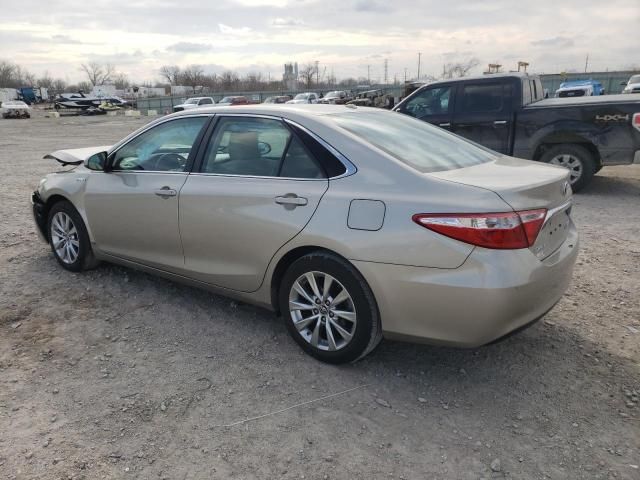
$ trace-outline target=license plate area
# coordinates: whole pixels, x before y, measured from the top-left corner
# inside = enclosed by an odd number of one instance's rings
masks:
[[[568,236],[571,223],[570,213],[570,209],[566,209],[556,213],[549,218],[540,232],[532,248],[535,255],[542,261],[557,250],[564,242]]]

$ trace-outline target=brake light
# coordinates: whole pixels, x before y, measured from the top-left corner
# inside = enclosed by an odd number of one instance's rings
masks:
[[[638,130],[639,132],[640,130],[640,113],[635,113],[632,118],[632,126]]]
[[[428,229],[454,239],[485,248],[498,249],[516,249],[527,248],[533,245],[544,223],[547,211],[546,209],[537,209],[517,212],[470,214],[417,214],[412,217],[414,222]]]

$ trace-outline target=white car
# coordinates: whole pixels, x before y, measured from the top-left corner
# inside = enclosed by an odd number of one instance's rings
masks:
[[[640,93],[640,75],[635,75],[631,76],[622,92],[623,93],[625,94],[630,93]]]
[[[17,100],[10,100],[2,102],[2,106],[0,109],[2,112],[2,117],[6,119],[7,118],[30,118],[30,107],[25,102]]]
[[[175,105],[172,110],[175,112],[196,108],[202,106],[211,106],[215,104],[215,102],[212,97],[196,97],[188,99],[184,104]]]
[[[301,93],[297,95],[291,100],[285,103],[290,104],[314,104],[318,103],[319,98],[317,94],[312,92],[307,92],[305,93]]]

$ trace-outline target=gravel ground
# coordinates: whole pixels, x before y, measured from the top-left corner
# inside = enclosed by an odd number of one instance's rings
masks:
[[[640,479],[640,240],[640,166],[604,168],[584,193],[575,197],[574,217],[583,238],[573,283],[562,302],[537,325],[500,343],[474,350],[462,350],[386,342],[364,361],[348,366],[326,366],[301,353],[277,318],[269,312],[128,269],[105,264],[90,273],[72,274],[59,268],[48,247],[37,238],[28,198],[40,178],[57,166],[41,157],[52,150],[113,143],[147,120],[121,117],[50,119],[39,116],[30,120],[0,120],[0,270],[0,477],[11,479],[97,479],[101,478],[180,479],[270,478],[343,479],[403,478]]]

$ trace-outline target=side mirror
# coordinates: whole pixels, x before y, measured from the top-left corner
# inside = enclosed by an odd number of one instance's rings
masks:
[[[85,167],[91,170],[100,171],[106,171],[107,161],[107,152],[100,152],[91,156],[85,160]]]

